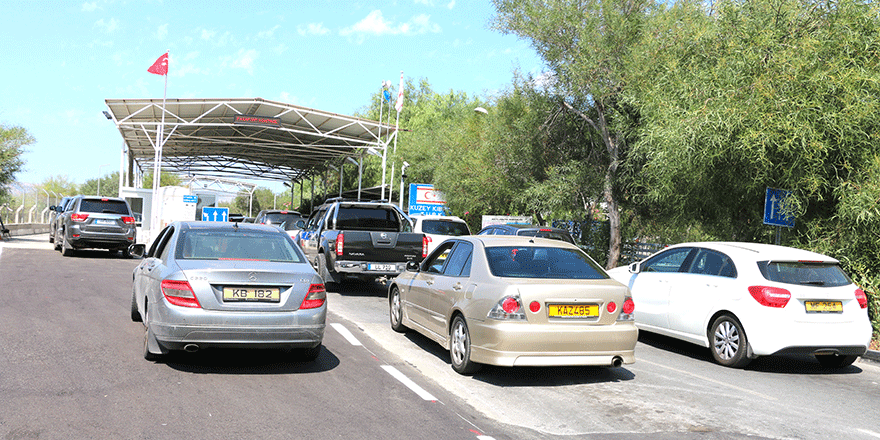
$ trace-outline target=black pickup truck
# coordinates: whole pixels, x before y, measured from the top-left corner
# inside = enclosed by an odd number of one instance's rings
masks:
[[[308,220],[304,222],[298,237],[299,244],[325,282],[340,283],[347,277],[366,279],[389,278],[404,272],[408,261],[420,262],[427,254],[427,241],[423,233],[414,233],[409,219],[397,206],[388,203],[353,201],[331,199],[313,211]]]

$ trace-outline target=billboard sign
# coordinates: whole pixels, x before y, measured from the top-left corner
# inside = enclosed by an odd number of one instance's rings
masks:
[[[419,184],[411,183],[409,189],[409,196],[408,215],[446,215],[446,203],[441,192],[435,190],[432,184]]]

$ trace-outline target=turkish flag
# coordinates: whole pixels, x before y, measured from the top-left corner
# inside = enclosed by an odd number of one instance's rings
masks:
[[[148,70],[149,73],[160,75],[167,75],[168,71],[168,52],[159,57]]]

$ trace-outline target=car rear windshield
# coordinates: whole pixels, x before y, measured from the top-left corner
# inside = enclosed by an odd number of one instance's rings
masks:
[[[123,200],[109,200],[87,199],[83,199],[80,204],[79,212],[100,213],[118,214],[125,215],[131,215],[127,205]]]
[[[375,208],[369,207],[340,207],[336,216],[336,228],[340,230],[364,230],[396,232],[400,230],[399,218],[392,208],[380,207]]]
[[[560,231],[547,230],[541,229],[543,230],[524,230],[520,231],[517,235],[524,236],[535,236],[543,238],[553,239],[567,242],[572,244],[576,244],[573,239],[569,233]]]
[[[237,231],[207,231],[191,230],[182,232],[176,251],[176,258],[186,260],[242,260],[302,263],[304,259],[284,233],[272,234]]]
[[[486,254],[490,269],[494,276],[501,277],[552,279],[608,279],[607,275],[596,263],[580,250],[564,248],[520,246],[522,247],[492,247],[486,248]]]
[[[818,262],[789,262],[759,261],[758,266],[765,279],[772,281],[789,284],[834,287],[849,285],[853,282],[836,263]]]
[[[279,225],[283,223],[288,222],[294,223],[302,218],[299,215],[290,213],[270,213],[265,215],[264,223],[268,224]]]
[[[446,220],[423,220],[422,225],[422,233],[452,236],[457,236],[470,235],[470,231],[465,223]]]

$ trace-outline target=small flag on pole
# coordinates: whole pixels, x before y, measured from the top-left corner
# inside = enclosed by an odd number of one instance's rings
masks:
[[[399,113],[401,110],[403,105],[404,87],[404,82],[403,71],[401,71],[400,83],[399,86],[397,100],[395,106],[397,112]]]
[[[159,57],[148,70],[149,73],[160,75],[167,75],[168,71],[168,52]]]

